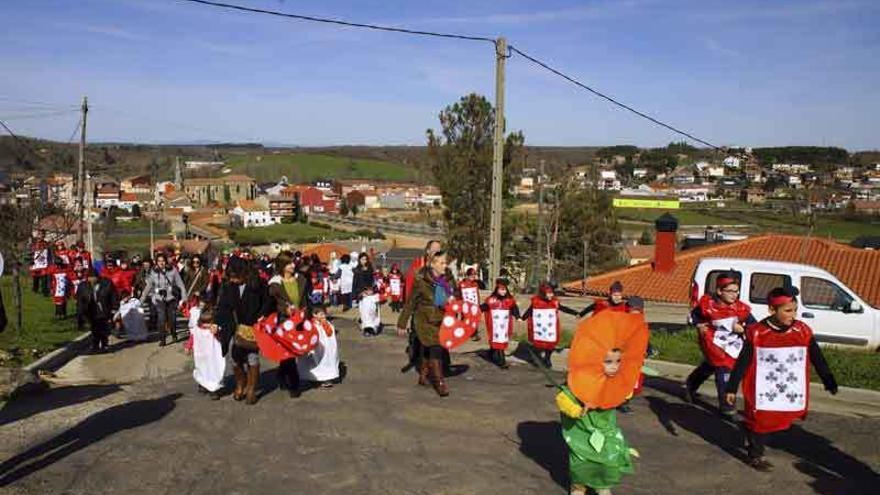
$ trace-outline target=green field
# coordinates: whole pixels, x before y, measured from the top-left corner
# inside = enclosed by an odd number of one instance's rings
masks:
[[[9,321],[5,331],[0,334],[0,348],[11,355],[11,360],[0,363],[3,366],[15,366],[26,365],[49,352],[64,345],[79,335],[75,321],[75,303],[69,300],[67,309],[68,319],[59,321],[54,319],[54,306],[51,298],[35,294],[31,290],[31,278],[22,277],[23,313],[23,329],[19,332],[15,324],[15,311],[13,301],[12,277],[4,275],[0,281],[0,288]]]
[[[804,216],[795,217],[790,212],[737,208],[685,208],[667,212],[677,218],[681,226],[702,226],[749,225],[748,229],[757,233],[778,233],[804,235],[808,232],[808,221]],[[880,221],[859,221],[847,220],[835,214],[822,214],[817,216],[813,235],[817,237],[830,238],[843,242],[848,242],[861,235],[880,236]],[[614,211],[619,219],[633,221],[652,222],[667,211],[656,209],[641,209],[619,208]]]
[[[280,154],[247,155],[231,157],[227,163],[234,173],[244,174],[253,177],[259,182],[271,182],[279,180],[281,176],[286,176],[291,183],[305,182],[322,178],[345,179],[361,178],[394,181],[411,181],[416,179],[416,169],[399,164],[375,160],[342,158],[326,155],[288,153]]]
[[[237,243],[247,245],[255,245],[271,243],[311,243],[354,238],[355,234],[302,223],[278,224],[265,227],[255,227],[243,229],[230,230],[230,238]]]

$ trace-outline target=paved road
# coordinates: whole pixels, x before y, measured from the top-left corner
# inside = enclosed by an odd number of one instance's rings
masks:
[[[456,355],[455,362],[469,369],[450,380],[453,395],[445,400],[414,384],[413,376],[400,374],[402,343],[390,335],[368,340],[358,336],[350,322],[340,321],[342,357],[350,369],[345,383],[330,390],[313,390],[294,400],[274,390],[274,373],[265,371],[262,382],[270,388],[257,405],[250,407],[226,397],[217,403],[195,393],[193,381],[183,369],[185,359],[177,348],[162,350],[162,365],[145,368],[164,370],[158,377],[127,384],[69,384],[42,394],[22,397],[0,412],[0,493],[28,494],[171,493],[441,494],[548,494],[565,492],[567,456],[559,434],[552,389],[545,386],[541,375],[523,365],[499,371],[473,353]],[[737,430],[708,411],[680,402],[677,383],[654,380],[644,396],[634,400],[635,413],[619,418],[626,436],[642,455],[635,473],[615,493],[650,494],[867,493],[879,483],[880,451],[876,439],[880,421],[814,413],[805,424],[775,439],[768,454],[778,467],[774,474],[757,474],[741,464]],[[126,360],[159,359],[152,345],[119,349],[116,355],[79,362],[81,367],[103,367],[91,375],[107,381]],[[132,375],[119,370],[120,381],[130,381]]]

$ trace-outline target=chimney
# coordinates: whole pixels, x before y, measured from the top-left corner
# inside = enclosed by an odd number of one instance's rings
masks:
[[[667,212],[655,220],[656,233],[654,258],[653,267],[655,271],[664,273],[672,271],[675,266],[675,253],[677,241],[676,234],[678,227],[678,220]]]

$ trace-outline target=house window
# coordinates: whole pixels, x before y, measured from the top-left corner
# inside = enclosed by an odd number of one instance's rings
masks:
[[[731,270],[713,270],[715,271],[710,271],[706,278],[705,289],[705,294],[715,295],[716,291],[716,284],[717,280],[721,275],[726,274],[732,274],[738,281],[742,282],[742,274],[739,272]]]
[[[768,273],[755,273],[751,275],[749,298],[749,302],[759,304],[767,304],[767,297],[769,292],[773,289],[779,287],[791,287],[791,279],[788,275]]]
[[[836,284],[825,279],[810,277],[801,277],[801,300],[804,306],[809,308],[839,311],[849,308],[853,300],[853,298]]]

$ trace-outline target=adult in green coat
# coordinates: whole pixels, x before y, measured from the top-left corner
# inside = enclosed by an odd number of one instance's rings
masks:
[[[449,392],[444,376],[442,362],[444,348],[439,343],[438,334],[445,313],[444,309],[447,299],[452,296],[455,289],[455,279],[447,270],[447,256],[443,251],[432,254],[429,265],[419,271],[415,277],[412,290],[398,319],[398,330],[405,333],[409,319],[413,318],[413,324],[417,337],[423,348],[423,358],[420,364],[419,385],[428,385],[429,380],[439,396],[447,396]]]

